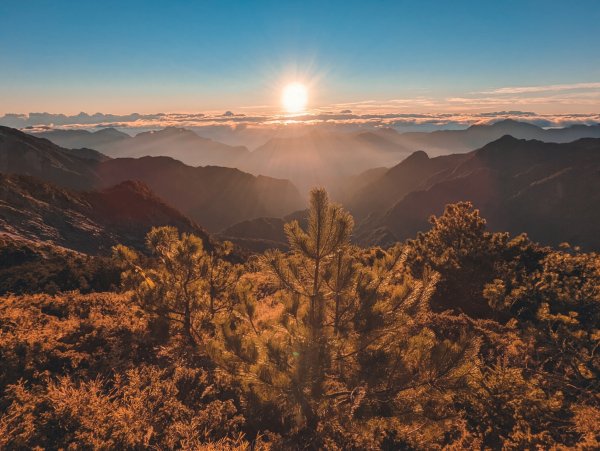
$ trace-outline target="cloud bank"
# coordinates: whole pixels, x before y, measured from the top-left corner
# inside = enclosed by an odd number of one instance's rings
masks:
[[[393,127],[399,129],[429,129],[464,128],[474,124],[491,122],[508,118],[528,122],[543,127],[562,127],[575,124],[594,124],[600,122],[600,113],[584,114],[580,113],[566,114],[540,114],[530,111],[510,110],[466,113],[462,112],[422,113],[405,113],[391,112],[369,113],[355,113],[350,107],[334,111],[319,111],[293,116],[262,114],[250,115],[228,111],[222,114],[190,113],[168,113],[116,115],[103,113],[70,115],[46,113],[8,114],[0,117],[0,125],[24,129],[73,128],[96,129],[106,127],[113,127],[134,130],[156,129],[170,126],[200,128],[217,126],[235,128],[251,127],[260,128],[272,128],[296,124],[349,127]],[[468,100],[456,98],[455,102],[460,103]]]

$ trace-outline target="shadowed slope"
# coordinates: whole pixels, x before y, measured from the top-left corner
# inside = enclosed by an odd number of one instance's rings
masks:
[[[547,244],[555,245],[564,241],[594,249],[600,248],[600,235],[598,209],[600,202],[600,139],[585,139],[566,144],[560,144],[521,140],[506,136],[466,155],[463,159],[447,159],[448,165],[411,192],[397,198],[397,203],[387,211],[381,210],[379,219],[372,219],[362,227],[361,233],[382,226],[386,228],[398,239],[404,239],[428,228],[428,218],[431,214],[440,215],[447,204],[465,200],[473,202],[482,212],[492,230],[504,230],[514,233],[526,232],[534,239]]]
[[[146,185],[139,182],[124,182],[118,185],[101,191],[79,192],[59,187],[27,176],[7,175],[0,174],[0,232],[27,240],[38,241],[46,241],[67,248],[91,254],[110,252],[110,247],[121,242],[139,248],[143,248],[145,235],[153,226],[172,225],[183,231],[194,233],[202,237],[208,244],[208,236],[206,232],[190,220],[155,196]]]
[[[85,150],[81,151],[63,149],[45,139],[37,138],[14,129],[0,126],[0,172],[7,173],[15,173],[34,176],[51,182],[78,189],[84,189],[100,182],[95,169],[98,163],[98,158],[89,158],[89,153],[94,151]]]
[[[100,158],[98,153],[91,155],[89,149],[77,150],[63,149],[45,139],[37,138],[13,129],[2,127],[0,131],[0,172],[31,175],[66,187],[78,189],[92,189],[103,188],[128,180],[140,180],[147,184],[156,194],[194,220],[212,230],[216,231],[240,221],[263,216],[281,216],[304,207],[305,203],[294,186],[289,181],[248,174],[236,169],[212,166],[202,167],[192,167],[168,157],[121,158],[113,159]]]
[[[169,157],[145,157],[138,159],[117,159],[105,162],[99,168],[101,178],[105,186],[114,184],[129,178],[143,181],[161,197],[209,229],[215,231],[242,220],[263,216],[282,216],[303,206],[304,202],[295,187],[288,181],[259,176],[254,176],[236,169],[209,166],[193,168]]]

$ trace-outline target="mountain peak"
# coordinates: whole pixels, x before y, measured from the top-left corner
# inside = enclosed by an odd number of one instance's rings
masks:
[[[543,130],[536,125],[530,123],[524,122],[509,118],[507,118],[491,123],[483,123],[471,125],[467,130],[489,129],[502,130],[516,130],[520,129],[535,130]]]
[[[495,122],[492,124],[490,124],[494,126],[501,125],[517,125],[526,124],[524,123],[511,118],[507,118]]]
[[[512,150],[520,143],[524,143],[528,141],[528,140],[516,138],[508,134],[506,134],[495,140],[485,145],[480,148],[472,152],[476,155],[481,155],[491,153],[504,153],[508,152]]]
[[[407,157],[401,164],[404,163],[417,163],[429,160],[429,156],[428,155],[425,151],[421,150],[417,150]]]
[[[127,193],[135,193],[143,197],[147,198],[152,197],[156,197],[153,191],[149,188],[147,184],[141,181],[137,180],[126,180],[108,188],[105,188],[102,192],[109,194],[116,195]]]
[[[192,136],[200,138],[196,133],[191,130],[182,127],[170,126],[165,127],[165,128],[157,130],[151,130],[146,132],[142,132],[136,135],[137,138],[155,136],[175,137]]]
[[[516,138],[509,134],[506,134],[496,140],[491,142],[490,144],[495,143],[500,143],[504,144],[515,143],[520,141],[524,141],[524,140]]]
[[[541,130],[539,126],[526,122],[519,121],[512,119],[508,118],[496,122],[491,125],[492,127],[497,128],[519,128]]]
[[[94,133],[97,135],[109,136],[114,137],[131,137],[126,133],[122,132],[113,127],[104,127]]]

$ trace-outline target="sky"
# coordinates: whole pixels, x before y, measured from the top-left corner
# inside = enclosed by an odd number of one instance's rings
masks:
[[[503,0],[493,1],[349,1],[233,1],[134,1],[0,0],[0,114],[40,112],[73,115],[79,112],[113,114],[195,113],[274,114],[281,110],[280,97],[286,83],[303,82],[309,90],[309,112],[348,111],[355,113],[459,113],[480,114],[496,111],[517,110],[541,115],[600,114],[600,1]]]

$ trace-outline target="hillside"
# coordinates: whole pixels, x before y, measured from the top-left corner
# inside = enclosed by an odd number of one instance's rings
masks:
[[[0,173],[12,173],[35,176],[60,185],[78,189],[85,189],[100,183],[96,168],[99,158],[89,158],[89,150],[78,151],[64,149],[45,139],[37,138],[12,128],[0,126]]]
[[[305,203],[295,187],[289,181],[248,174],[236,169],[212,166],[192,167],[170,157],[114,158],[88,158],[91,151],[84,149],[80,151],[61,148],[45,139],[34,137],[14,129],[2,127],[0,131],[0,173],[12,173],[30,175],[70,188],[81,189],[94,189],[105,188],[127,180],[139,180],[147,184],[157,195],[195,221],[212,231],[216,231],[243,220],[264,216],[281,216],[304,207]],[[82,157],[74,156],[81,152]]]
[[[90,254],[109,254],[112,246],[119,243],[125,243],[139,249],[143,247],[145,235],[151,227],[169,225],[200,236],[208,243],[208,236],[205,231],[154,195],[147,186],[140,182],[124,182],[116,186],[99,191],[80,192],[64,188],[26,176],[0,174],[0,233],[10,237],[33,242],[45,242],[73,250]]]
[[[254,176],[236,169],[209,166],[195,168],[168,157],[144,157],[139,159],[127,158],[115,159],[105,162],[97,168],[104,186],[111,185],[127,179],[141,180],[162,198],[211,231],[218,231],[230,225],[243,220],[264,216],[282,216],[292,211],[302,208],[305,204],[297,190],[289,181],[260,176]]]
[[[358,176],[347,178],[346,188],[338,191],[342,201],[355,217],[358,225],[354,238],[357,243],[389,246],[427,229],[429,216],[441,214],[447,204],[470,200],[485,215],[492,230],[505,230],[515,234],[526,232],[535,240],[544,244],[557,245],[564,241],[593,250],[600,249],[600,221],[596,207],[600,201],[600,139],[583,139],[570,143],[561,144],[522,140],[506,136],[475,151],[430,158],[424,151],[418,151],[388,170],[375,169]],[[274,247],[285,249],[283,228],[286,218],[261,218],[239,222],[221,233],[240,245],[256,251]]]
[[[427,229],[429,215],[442,213],[446,204],[462,201],[471,201],[485,215],[492,230],[504,230],[514,233],[526,232],[535,240],[548,244],[556,245],[564,241],[590,249],[600,249],[597,206],[600,201],[600,139],[584,139],[565,144],[545,143],[533,140],[520,140],[506,136],[475,151],[459,156],[429,158],[423,153],[418,153],[391,169],[382,178],[365,189],[357,197],[354,209],[364,215],[366,205],[381,206],[370,211],[371,216],[362,223],[359,234],[367,241],[371,230],[384,227],[397,239],[403,239]],[[410,180],[405,171],[414,165],[413,173],[420,171],[423,176],[420,181],[407,189]],[[396,193],[394,205],[388,209],[386,204],[378,200],[385,192]]]
[[[168,127],[161,130],[142,132],[132,137],[113,128],[107,128],[94,132],[82,130],[54,130],[42,132],[37,135],[48,139],[63,147],[70,148],[93,148],[113,157],[169,156],[192,166],[200,166],[213,165],[231,167],[235,167],[240,159],[244,158],[249,151],[243,146],[231,146],[199,136],[195,132],[182,128]]]
[[[256,149],[241,164],[241,168],[253,173],[259,173],[291,180],[304,192],[314,186],[325,186],[332,187],[338,179],[358,174],[368,169],[395,164],[407,155],[408,151],[401,145],[390,141],[374,133],[337,133],[313,131],[299,135],[274,138]]]
[[[243,221],[235,224],[222,231],[219,235],[220,238],[230,241],[245,249],[258,253],[270,249],[289,250],[287,237],[284,230],[284,225],[295,220],[302,226],[306,227],[308,212],[305,210],[300,210],[282,218],[270,217],[264,217]]]
[[[414,190],[426,187],[432,177],[437,174],[452,167],[467,157],[460,155],[444,156],[430,159],[424,151],[417,151],[395,166],[386,171],[377,178],[357,189],[352,196],[347,198],[346,205],[358,218],[363,218],[371,213],[386,210],[405,195]]]
[[[130,140],[131,136],[112,127],[107,127],[93,132],[88,130],[80,129],[55,129],[34,133],[34,136],[45,138],[61,147],[70,149],[85,148],[91,148],[102,152],[108,150],[114,145],[121,142]]]
[[[467,152],[481,147],[490,142],[498,139],[505,135],[510,135],[519,139],[534,139],[547,142],[567,143],[582,138],[600,138],[600,124],[592,125],[574,125],[562,128],[546,129],[532,124],[508,119],[489,124],[475,124],[464,130],[444,130],[429,132],[408,132],[394,135],[389,133],[385,134],[386,138],[393,140],[413,151],[424,150],[433,155]]]
[[[35,293],[21,295],[22,282],[29,283],[28,251],[13,249],[0,254],[20,261],[24,276],[13,278],[18,294],[0,278],[0,313],[0,405],[0,449],[138,449],[275,450],[367,449],[371,450],[488,449],[598,449],[600,356],[594,352],[598,343],[600,255],[569,248],[559,250],[540,246],[524,237],[486,231],[486,221],[468,203],[449,205],[426,232],[390,249],[351,246],[352,217],[329,202],[325,190],[312,190],[308,224],[289,228],[290,253],[269,252],[240,265],[226,261],[226,247],[205,253],[195,237],[164,228],[150,231],[146,256],[120,245],[113,260],[121,281],[103,293],[101,264],[72,263],[66,282],[61,272],[24,286]],[[81,276],[91,293],[57,291],[55,281],[73,283],[73,276]],[[0,258],[0,277],[6,274],[5,260]]]

